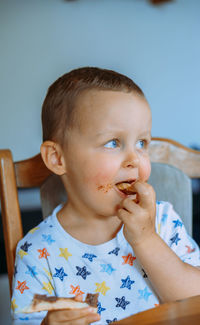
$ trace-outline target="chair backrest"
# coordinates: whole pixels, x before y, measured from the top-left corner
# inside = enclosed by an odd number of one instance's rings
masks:
[[[12,155],[10,150],[0,150],[0,185],[1,207],[2,219],[6,252],[7,267],[10,286],[11,291],[16,246],[18,242],[23,236],[23,231],[17,191],[18,188],[24,188],[39,187],[41,190],[41,204],[44,218],[50,213],[56,205],[66,200],[66,195],[62,184],[59,178],[51,173],[44,164],[39,154],[29,159],[17,162],[13,162]],[[191,233],[191,186],[188,194],[183,188],[182,178],[187,178],[183,173],[189,177],[200,178],[200,152],[187,148],[171,140],[159,138],[153,138],[150,148],[150,157],[152,162],[163,163],[156,165],[152,163],[152,173],[150,181],[156,189],[158,200],[170,200],[177,208],[177,210],[183,217],[189,232]],[[177,205],[178,196],[178,192],[182,192],[184,195],[180,197],[179,202],[182,202]],[[174,197],[169,197],[171,187],[174,191]],[[178,210],[183,202],[187,202],[182,210]],[[168,165],[176,166],[175,173],[173,168]],[[188,201],[184,201],[187,195],[189,195]],[[166,168],[161,164],[168,164]],[[174,183],[175,175],[178,175]],[[172,169],[174,174],[171,178]],[[160,191],[164,189],[163,195]],[[180,168],[181,172],[178,170],[176,168]],[[186,182],[188,184],[188,178]]]
[[[156,199],[159,201],[166,201],[170,202],[173,206],[175,210],[181,217],[183,221],[189,235],[192,236],[192,183],[190,178],[179,169],[173,166],[164,163],[160,163],[152,162],[152,171],[148,182],[152,185],[156,193]]]

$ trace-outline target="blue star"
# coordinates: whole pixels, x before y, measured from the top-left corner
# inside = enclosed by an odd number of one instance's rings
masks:
[[[129,288],[127,289],[131,290],[131,285],[136,281],[133,281],[130,279],[130,275],[129,277],[128,275],[126,279],[121,279],[122,283],[122,284],[120,288]]]
[[[122,298],[116,298],[114,299],[118,302],[117,303],[116,307],[120,307],[124,310],[125,310],[127,305],[131,303],[129,301],[125,301],[125,296],[122,296]]]
[[[177,246],[179,240],[181,240],[181,238],[178,238],[178,233],[177,233],[170,239],[173,245],[174,242]]]
[[[107,324],[109,324],[113,322],[117,321],[117,318],[112,319],[114,320],[106,320]]]
[[[55,268],[56,272],[56,273],[52,276],[57,277],[62,281],[63,281],[65,276],[66,276],[68,275],[64,272],[64,268],[62,267],[59,269]]]
[[[22,244],[20,248],[24,251],[27,252],[28,252],[28,248],[33,244],[31,242],[30,244],[26,241],[23,245]]]
[[[161,221],[163,224],[164,225],[165,224],[167,220],[168,214],[163,213],[162,216]]]
[[[24,272],[27,274],[30,274],[31,276],[32,277],[36,277],[34,276],[38,274],[36,271],[36,266],[30,267],[32,266],[27,265],[28,271]]]
[[[181,228],[183,224],[178,218],[177,220],[173,220],[174,225],[174,229],[175,228],[180,226]]]
[[[100,272],[106,272],[110,275],[113,274],[111,273],[117,269],[115,269],[113,268],[111,264],[101,264],[101,266],[102,268]]]
[[[85,280],[87,276],[91,274],[92,273],[86,270],[86,266],[82,267],[82,268],[78,266],[76,266],[76,267],[78,271],[76,274],[77,275],[79,275]]]
[[[118,253],[120,249],[121,248],[117,247],[116,248],[108,253],[109,254],[116,254],[114,255],[118,256]]]
[[[48,235],[42,234],[42,239],[43,237],[42,241],[45,241],[50,245],[54,242],[56,241],[52,239],[51,236],[52,235]]]
[[[93,254],[85,253],[82,257],[82,258],[86,258],[91,262],[93,262],[93,259],[96,258],[97,258],[97,256]]]
[[[101,303],[99,301],[97,306],[98,308],[97,313],[101,315],[101,312],[106,310],[106,308],[101,307]]]
[[[145,299],[143,300],[148,301],[149,296],[153,294],[150,292],[149,293],[147,287],[145,287],[144,290],[138,290],[139,294],[140,294],[139,299]]]

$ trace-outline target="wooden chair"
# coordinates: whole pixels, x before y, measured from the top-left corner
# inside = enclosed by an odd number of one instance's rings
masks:
[[[16,246],[18,242],[23,236],[23,230],[17,190],[19,188],[39,187],[41,195],[41,205],[44,218],[50,213],[56,205],[66,200],[63,186],[59,178],[51,173],[44,164],[39,154],[29,159],[17,162],[13,162],[12,155],[10,150],[0,150],[0,186],[1,208],[6,254],[7,266],[10,288],[11,292],[15,253]],[[181,202],[180,207],[187,211],[190,215],[184,215],[184,221],[188,226],[189,231],[191,234],[191,208],[186,206],[191,204],[191,184],[189,178],[200,178],[200,152],[188,148],[183,146],[178,143],[168,139],[158,138],[153,138],[150,148],[150,156],[152,163],[152,175],[150,181],[156,189],[158,199],[167,200],[173,199],[176,192],[175,206],[177,201]],[[182,187],[183,182],[177,193],[177,187],[183,178],[189,190],[189,198],[185,206],[183,201],[187,195],[183,198],[182,193],[185,193]],[[162,193],[164,188],[167,196]],[[167,195],[171,192],[171,196]]]

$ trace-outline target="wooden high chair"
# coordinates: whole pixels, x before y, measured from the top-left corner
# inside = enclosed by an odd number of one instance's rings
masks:
[[[17,162],[13,162],[12,155],[10,150],[0,150],[0,187],[1,209],[4,235],[9,282],[11,291],[16,246],[18,242],[23,236],[22,224],[17,189],[22,188],[39,187],[41,195],[41,205],[44,218],[52,211],[55,206],[66,200],[66,195],[62,184],[59,178],[51,173],[44,164],[39,154],[29,159]],[[179,213],[183,220],[189,233],[192,234],[192,194],[190,178],[200,178],[200,152],[187,148],[172,140],[161,138],[153,138],[150,147],[150,156],[152,163],[152,174],[149,181],[154,187],[157,195],[157,200],[167,200],[173,203],[175,210]]]

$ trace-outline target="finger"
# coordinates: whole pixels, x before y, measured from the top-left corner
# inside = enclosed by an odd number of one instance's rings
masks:
[[[82,324],[88,325],[94,322],[96,322],[101,319],[100,315],[96,313],[94,314],[90,314],[84,317],[85,318],[79,318],[81,319],[77,320],[78,321],[76,324],[76,321],[72,323],[74,324],[72,325],[84,325]]]
[[[131,215],[130,212],[124,209],[119,209],[118,212],[118,214],[117,214],[119,218],[124,224],[128,223],[129,220]]]
[[[156,197],[155,196],[155,192],[153,188],[150,184],[146,183],[144,183],[138,182],[134,184],[134,187],[138,194],[138,196],[139,204],[144,208],[148,208],[153,205],[155,204]]]
[[[78,318],[74,320],[72,320],[61,322],[66,325],[68,324],[71,325],[71,324],[76,325],[87,325],[97,321],[101,318],[99,314],[95,313],[96,314],[89,314],[83,317]]]
[[[74,300],[79,301],[77,302],[82,302],[83,301],[83,297],[82,294],[79,294],[75,296]]]
[[[49,311],[47,315],[48,316],[47,319],[52,322],[55,321],[65,321],[78,319],[82,317],[84,317],[89,314],[95,314],[95,309],[90,307],[86,307],[88,308],[74,309],[67,309],[59,310]]]
[[[138,205],[136,200],[135,202],[135,196],[129,196],[129,197],[125,199],[122,203],[122,204],[121,208],[126,210],[130,213],[139,213],[139,211],[140,207]]]
[[[133,194],[135,195],[129,195],[128,198],[133,201],[136,202],[137,200],[137,194]]]

